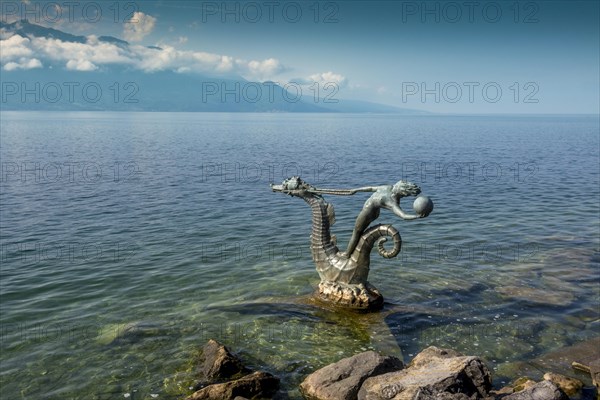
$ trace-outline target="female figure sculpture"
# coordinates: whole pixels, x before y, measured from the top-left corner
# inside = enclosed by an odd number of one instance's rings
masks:
[[[419,187],[409,182],[400,181],[393,185],[363,187],[355,189],[319,189],[305,182],[297,176],[286,180],[280,185],[271,185],[272,190],[301,198],[307,202],[312,210],[311,252],[321,279],[319,286],[319,295],[322,299],[348,307],[362,309],[380,308],[383,304],[383,297],[367,280],[370,261],[370,253],[376,242],[379,254],[386,258],[395,257],[401,250],[401,240],[399,232],[390,225],[377,225],[370,227],[368,226],[379,217],[381,208],[389,209],[396,215],[407,220],[426,217],[433,208],[433,203],[426,197],[423,206],[416,208],[417,215],[406,214],[400,207],[399,201],[402,197],[418,195],[421,191]],[[352,237],[345,252],[339,250],[329,229],[335,220],[333,206],[322,198],[322,194],[343,195],[352,195],[359,192],[374,192],[365,203],[357,218]],[[391,237],[394,245],[392,250],[386,251],[383,245],[387,237]]]

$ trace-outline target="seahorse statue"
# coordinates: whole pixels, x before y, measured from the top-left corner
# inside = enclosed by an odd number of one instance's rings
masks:
[[[413,216],[404,213],[399,207],[397,202],[389,207],[378,196],[389,187],[369,187],[349,190],[337,189],[318,189],[296,176],[285,180],[281,185],[271,185],[272,190],[301,198],[312,208],[312,230],[310,240],[311,253],[321,280],[319,287],[319,296],[324,300],[357,309],[375,309],[383,306],[383,298],[377,289],[368,282],[371,251],[377,242],[378,253],[385,258],[392,258],[400,253],[402,241],[398,230],[387,223],[366,227],[379,216],[379,207],[390,208],[396,214],[406,219],[412,219],[427,216],[431,210],[425,210],[421,214]],[[357,220],[353,236],[346,252],[340,251],[336,244],[335,236],[331,234],[331,227],[335,221],[335,215],[333,205],[325,201],[321,194],[350,195],[359,191],[368,191],[377,192],[371,198],[378,206],[368,207],[371,203],[367,202]],[[390,187],[394,190],[394,196],[418,195],[421,191],[416,185],[402,181]],[[389,237],[394,245],[389,251],[383,247]]]

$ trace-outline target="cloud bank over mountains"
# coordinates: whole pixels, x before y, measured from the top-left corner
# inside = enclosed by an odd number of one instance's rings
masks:
[[[113,66],[122,66],[147,73],[163,71],[173,71],[179,73],[197,73],[235,78],[240,77],[253,81],[277,81],[278,74],[291,70],[275,57],[248,60],[228,55],[192,50],[181,50],[170,44],[160,43],[156,46],[146,46],[139,43],[152,32],[156,25],[156,18],[141,12],[135,12],[131,21],[124,24],[123,36],[127,41],[108,36],[77,36],[21,20],[10,23],[0,22],[0,64],[4,71],[24,70],[57,67],[72,71],[93,71],[107,69]],[[333,72],[314,73],[308,77],[295,79],[294,82],[305,85],[316,82],[320,84],[330,81],[343,87],[347,82],[347,77]]]
[[[179,50],[169,45],[154,46],[150,47],[118,41],[108,41],[93,35],[86,36],[84,42],[67,41],[52,37],[40,36],[25,33],[38,26],[24,21],[20,21],[12,24],[3,24],[0,33],[0,47],[2,68],[6,70],[40,68],[49,65],[57,64],[69,70],[90,71],[116,64],[133,68],[145,72],[171,70],[179,72],[196,72],[235,76],[241,76],[248,79],[264,79],[271,78],[285,69],[279,60],[272,58],[261,60],[245,60],[230,56],[199,51]],[[127,23],[133,28],[126,28],[126,36],[129,40],[140,41],[151,30],[155,22],[152,17],[137,15],[143,23]]]
[[[177,48],[186,43],[185,39],[167,44],[160,42],[154,45],[143,43],[156,27],[156,18],[140,12],[134,14],[134,21],[123,24],[123,35],[128,41],[111,36],[78,35],[32,23],[24,19],[8,23],[0,20],[0,67],[2,71],[2,84],[6,86],[4,108],[8,110],[96,110],[246,112],[348,112],[421,113],[421,111],[393,107],[361,100],[349,100],[340,95],[340,89],[351,86],[344,75],[331,71],[306,74],[304,78],[288,78],[295,70],[274,57],[250,60],[229,55]],[[98,99],[88,99],[87,88],[95,87]],[[79,97],[71,92],[76,89],[80,90]],[[27,101],[33,95],[36,101]],[[75,81],[77,88],[69,86]],[[47,100],[39,102],[42,97]]]

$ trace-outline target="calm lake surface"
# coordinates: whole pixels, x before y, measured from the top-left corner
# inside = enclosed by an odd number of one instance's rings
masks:
[[[393,353],[407,360],[428,345],[446,346],[485,358],[499,384],[514,377],[514,364],[599,335],[600,324],[599,117],[322,115],[303,114],[69,113],[1,113],[1,358],[0,397],[4,399],[119,399],[180,398],[194,382],[194,361],[207,338],[215,338],[232,347],[252,367],[279,375],[290,398],[299,398],[295,387],[308,373],[338,359],[369,349]],[[378,222],[395,224],[403,236],[403,251],[396,259],[386,260],[373,252],[369,281],[381,290],[387,302],[384,312],[364,315],[336,313],[314,307],[307,299],[319,282],[309,251],[310,209],[302,200],[271,192],[268,185],[296,174],[315,186],[347,188],[394,183],[402,178],[417,183],[436,205],[429,218],[406,222],[383,210]],[[347,244],[356,217],[368,195],[359,193],[351,197],[327,197],[336,207],[337,221],[332,230],[342,248]],[[400,205],[412,212],[412,199],[406,197]]]

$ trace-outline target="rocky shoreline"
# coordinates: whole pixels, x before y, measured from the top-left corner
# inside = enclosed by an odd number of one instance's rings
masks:
[[[373,351],[367,351],[340,360],[308,375],[300,385],[300,391],[306,400],[547,400],[600,399],[600,365],[597,359],[587,365],[574,363],[573,367],[590,373],[595,387],[585,387],[581,380],[550,372],[545,373],[543,380],[537,382],[525,377],[518,379],[514,383],[494,391],[491,373],[483,361],[478,356],[465,356],[453,350],[431,346],[418,353],[407,366],[398,357],[382,355]],[[226,347],[214,340],[209,340],[202,350],[202,356],[197,368],[198,381],[192,394],[184,399],[189,400],[288,399],[279,392],[280,379],[266,371],[251,371]]]

